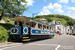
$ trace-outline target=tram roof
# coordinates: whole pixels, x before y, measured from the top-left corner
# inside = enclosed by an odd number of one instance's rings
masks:
[[[10,20],[15,21],[20,21],[18,20],[23,21],[27,21],[25,22],[30,21],[30,18],[29,18],[25,16],[20,16],[18,17],[13,18]]]
[[[31,21],[37,23],[44,25],[51,27],[51,26],[38,21],[31,19],[25,16],[18,16],[20,17],[16,17],[10,20],[15,21],[19,21],[19,20],[24,21],[28,21],[26,22]],[[16,19],[17,19],[18,20],[16,20]],[[23,20],[21,20],[21,19],[22,19]]]
[[[36,23],[38,23],[44,25],[51,27],[50,25],[45,24],[38,21],[33,20],[29,20]]]

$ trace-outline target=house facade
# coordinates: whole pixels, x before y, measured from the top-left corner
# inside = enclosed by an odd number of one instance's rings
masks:
[[[66,26],[66,33],[69,34],[70,34],[70,26]]]
[[[75,34],[75,23],[73,26],[73,33],[71,34]]]
[[[43,23],[46,24],[47,20],[43,18],[39,19],[38,21]]]
[[[60,34],[64,34],[65,32],[65,26],[61,24],[61,23],[58,19],[57,21],[54,20],[48,24],[51,25],[53,27],[53,31]]]

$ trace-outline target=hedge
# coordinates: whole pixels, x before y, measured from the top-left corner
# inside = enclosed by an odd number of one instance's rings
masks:
[[[5,23],[5,24],[0,23],[0,42],[4,42],[8,40],[9,36],[9,31],[8,31],[10,28],[11,27],[15,26],[14,25],[9,23]]]
[[[0,26],[0,42],[4,42],[7,41],[9,36],[8,35],[9,31],[8,31],[2,26]]]

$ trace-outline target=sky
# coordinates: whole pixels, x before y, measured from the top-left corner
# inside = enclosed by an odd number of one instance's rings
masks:
[[[68,16],[74,19],[75,19],[75,0],[25,0],[28,1],[27,6],[25,6],[30,8],[26,11],[24,11],[23,16],[32,17],[33,17],[32,14],[36,14],[33,16],[42,15],[55,14],[64,15]]]

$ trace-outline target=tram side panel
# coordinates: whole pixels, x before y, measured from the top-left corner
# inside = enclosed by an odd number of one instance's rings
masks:
[[[54,32],[49,31],[45,30],[43,30],[35,28],[31,28],[31,29],[30,33],[31,32],[30,36],[31,40],[41,39],[46,38],[50,38],[54,36]]]
[[[13,27],[9,30],[11,30],[10,33],[10,39],[15,40],[19,40],[23,41],[34,40],[40,39],[53,37],[54,33],[54,32],[43,30],[34,28],[30,28],[25,26],[23,26],[23,33],[21,32],[22,30],[21,31],[21,26],[17,26],[19,27]]]

